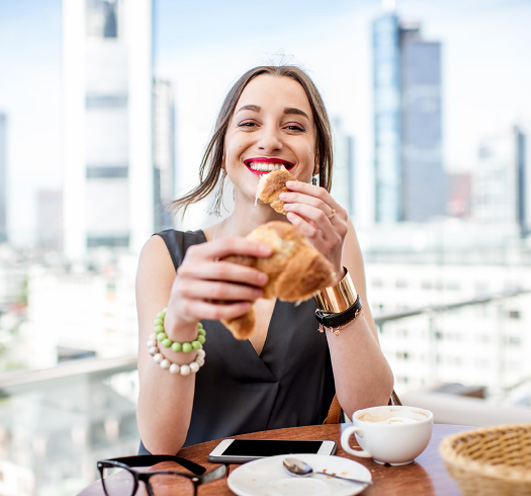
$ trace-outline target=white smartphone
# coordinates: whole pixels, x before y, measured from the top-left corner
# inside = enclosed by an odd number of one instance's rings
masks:
[[[235,439],[229,438],[221,441],[212,451],[208,457],[208,461],[216,463],[242,463],[264,457],[285,454],[298,454],[307,453],[325,455],[334,455],[337,449],[337,442],[329,440],[311,440],[267,439]]]

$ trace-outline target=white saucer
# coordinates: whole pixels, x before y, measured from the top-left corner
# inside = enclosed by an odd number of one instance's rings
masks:
[[[267,457],[245,463],[232,471],[227,480],[229,489],[238,496],[280,496],[293,495],[316,496],[341,496],[356,495],[366,488],[366,484],[344,481],[317,474],[307,477],[293,476],[289,474],[283,466],[283,459],[289,456],[295,456],[310,464],[315,471],[325,471],[337,475],[371,481],[372,477],[370,471],[359,463],[342,457],[310,454],[299,454],[295,455],[279,455]]]

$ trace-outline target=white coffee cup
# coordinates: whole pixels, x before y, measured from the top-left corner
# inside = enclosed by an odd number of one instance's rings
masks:
[[[375,462],[394,466],[407,464],[413,462],[416,457],[422,453],[430,441],[433,427],[433,413],[427,410],[409,406],[379,406],[356,411],[352,417],[353,425],[343,431],[341,437],[341,445],[346,452],[355,456],[368,458],[372,457]],[[356,450],[350,447],[349,441],[353,433],[362,450]]]

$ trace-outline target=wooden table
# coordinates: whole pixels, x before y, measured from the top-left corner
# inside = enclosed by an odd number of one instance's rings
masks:
[[[440,443],[445,436],[460,431],[471,429],[471,427],[440,424],[435,425],[430,443],[424,452],[411,464],[405,466],[395,467],[380,465],[369,459],[358,458],[347,454],[341,447],[340,441],[341,433],[349,424],[327,424],[265,431],[237,436],[241,438],[264,439],[328,439],[336,441],[338,445],[337,455],[354,460],[364,465],[371,471],[374,483],[363,491],[363,496],[387,496],[412,495],[431,496],[435,495],[446,496],[457,496],[461,494],[456,483],[448,474],[438,450]],[[217,466],[207,461],[207,457],[211,450],[218,444],[218,440],[185,447],[179,452],[180,456],[204,465],[209,470]],[[229,496],[234,495],[228,488],[225,478],[199,487],[198,496]],[[100,481],[96,481],[77,496],[105,496]],[[230,469],[234,469],[238,465],[231,465]],[[136,494],[146,494],[143,490]],[[354,444],[354,437],[350,440]]]

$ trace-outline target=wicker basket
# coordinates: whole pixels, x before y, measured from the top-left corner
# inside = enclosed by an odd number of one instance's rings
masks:
[[[531,423],[527,424],[511,424],[486,427],[462,432],[447,436],[442,442],[439,449],[449,473],[458,482],[461,492],[466,496],[531,496]]]

